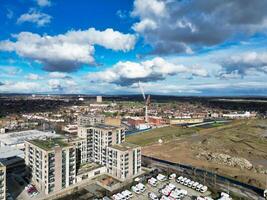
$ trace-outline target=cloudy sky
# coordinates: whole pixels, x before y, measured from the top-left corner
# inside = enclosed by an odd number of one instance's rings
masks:
[[[72,0],[0,0],[0,93],[59,93],[92,94],[134,94],[139,93],[137,82],[141,81],[146,93],[170,95],[214,95],[218,96],[231,95],[267,95],[267,0],[176,0],[100,0],[96,1]]]

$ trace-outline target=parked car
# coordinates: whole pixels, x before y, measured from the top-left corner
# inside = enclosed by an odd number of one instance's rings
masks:
[[[179,184],[184,177],[183,176],[179,176],[176,180]]]
[[[133,197],[133,194],[128,190],[126,190],[120,193],[125,197],[127,198],[125,199],[129,199]]]
[[[142,192],[144,192],[146,190],[145,186],[141,183],[139,183],[135,186]]]
[[[199,184],[196,188],[197,191],[200,191],[203,186],[202,184]]]
[[[208,189],[208,187],[206,186],[204,186],[200,188],[200,192],[203,193],[205,193]]]
[[[172,180],[176,178],[176,174],[174,173],[173,173],[169,176],[169,180]]]
[[[192,188],[192,187],[195,182],[194,181],[190,181],[188,184],[188,187]]]
[[[180,183],[183,184],[184,184],[184,182],[188,179],[185,177],[182,179],[181,179]]]
[[[135,186],[132,186],[131,189],[134,193],[139,194],[141,193],[140,189]]]
[[[113,200],[121,200],[121,198],[116,194],[115,193],[112,197]]]
[[[152,178],[149,179],[148,182],[150,185],[155,187],[156,186],[158,182],[157,179],[156,179],[152,177]]]
[[[186,179],[188,180],[184,181],[184,185],[187,186],[188,186],[188,184],[192,181],[190,179]]]
[[[167,177],[161,174],[158,174],[157,176],[157,180],[162,181],[168,180],[167,179]]]
[[[197,182],[195,182],[192,186],[193,189],[197,189],[195,188],[200,184]]]
[[[156,194],[152,192],[150,192],[149,191],[148,196],[151,200],[158,200],[158,198]]]

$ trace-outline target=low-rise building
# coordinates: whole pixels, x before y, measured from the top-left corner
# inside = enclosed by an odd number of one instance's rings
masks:
[[[71,185],[75,184],[76,168],[76,149],[74,144],[66,142],[63,138],[48,138],[50,139],[43,140],[37,139],[25,142],[25,163],[29,168],[32,175],[32,180],[36,186],[47,194],[52,192],[59,191]]]
[[[96,124],[99,124],[104,123],[105,119],[104,115],[82,115],[77,117],[79,118],[77,119],[78,123],[78,127],[88,126],[92,126]]]
[[[26,168],[24,158],[24,153],[23,151],[16,148],[14,147],[6,146],[4,147],[0,147],[0,163],[2,163],[6,168],[6,173],[11,174],[9,173],[23,174],[25,171],[26,173]]]
[[[170,119],[169,122],[171,125],[178,125],[189,124],[193,124],[200,123],[204,122],[204,118],[173,118],[175,119]]]
[[[32,130],[28,130],[26,131],[13,132],[2,134],[0,134],[0,147],[7,146],[15,147],[22,150],[24,149],[24,142],[27,140],[40,139],[48,137],[59,137],[59,135],[55,134],[55,132],[46,131]]]

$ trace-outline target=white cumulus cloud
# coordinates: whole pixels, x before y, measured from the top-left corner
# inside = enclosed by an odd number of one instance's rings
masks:
[[[30,73],[25,77],[29,80],[40,80],[41,78],[38,74]]]
[[[37,4],[41,7],[50,6],[51,5],[51,1],[49,0],[36,0]]]
[[[51,16],[45,13],[43,13],[34,9],[30,9],[28,13],[26,13],[22,14],[17,20],[17,23],[20,24],[27,22],[33,23],[40,27],[44,26],[50,23],[52,18]]]
[[[134,48],[136,42],[136,38],[134,35],[121,33],[112,29],[107,29],[103,31],[99,31],[93,28],[90,28],[86,30],[70,31],[66,33],[53,36],[47,35],[41,35],[29,32],[22,32],[13,36],[15,41],[8,40],[0,41],[0,51],[16,52],[19,56],[37,61],[43,64],[43,68],[48,71],[54,71],[69,72],[78,70],[82,64],[95,64],[94,54],[95,50],[94,45],[98,45],[116,51],[128,51]]]
[[[194,67],[187,67],[183,65],[171,63],[160,57],[153,58],[155,59],[139,62],[141,63],[127,61],[125,62],[119,62],[112,67],[104,71],[92,73],[89,73],[87,76],[90,81],[95,82],[106,82],[113,83],[124,86],[131,85],[139,81],[146,82],[152,82],[165,79],[169,76],[176,75],[182,73],[188,73],[194,76],[199,76],[204,77],[208,76],[208,72],[206,70],[199,67],[198,68]]]

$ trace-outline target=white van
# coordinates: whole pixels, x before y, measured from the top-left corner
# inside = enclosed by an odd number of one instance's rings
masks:
[[[202,186],[204,187],[201,187],[200,191],[201,193],[205,193],[208,189],[208,187],[206,186]]]
[[[184,177],[185,178],[181,179],[180,183],[183,184],[184,184],[184,182],[188,179]]]
[[[197,191],[200,191],[203,186],[202,184],[199,184],[196,188]]]
[[[193,189],[196,189],[199,184],[198,182],[195,182],[192,186]]]
[[[184,177],[183,176],[179,176],[176,180],[179,184]]]
[[[188,186],[188,184],[192,181],[190,179],[186,179],[188,180],[184,181],[184,185],[187,186]]]
[[[195,182],[194,181],[190,181],[188,185],[188,187],[192,188],[192,187]]]

